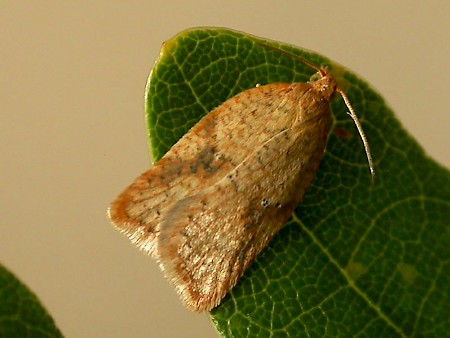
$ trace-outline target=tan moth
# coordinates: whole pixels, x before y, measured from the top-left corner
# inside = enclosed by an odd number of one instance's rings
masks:
[[[280,50],[276,51],[300,60],[316,70],[321,77],[317,81],[304,83],[277,83],[260,86],[242,92],[226,101],[203,118],[194,126],[149,170],[136,179],[109,207],[109,217],[117,228],[128,236],[133,243],[157,260],[166,277],[171,281],[184,304],[193,311],[207,311],[217,306],[243,273],[291,215],[315,176],[324,152],[331,123],[329,103],[334,93],[338,92],[344,100],[360,134],[365,147],[370,169],[374,173],[369,147],[361,126],[348,100],[326,67],[318,68],[295,56]],[[273,46],[261,46],[275,50]]]

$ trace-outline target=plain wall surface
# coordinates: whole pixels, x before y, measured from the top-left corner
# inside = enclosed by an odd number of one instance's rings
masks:
[[[450,1],[379,1],[375,2],[329,1],[177,1],[95,1],[89,2],[61,1],[2,1],[0,8],[0,107],[1,187],[0,262],[9,268],[37,294],[67,337],[215,337],[216,333],[206,314],[194,314],[185,309],[155,263],[132,246],[126,238],[112,227],[106,217],[106,209],[111,200],[150,164],[143,113],[143,98],[146,79],[163,42],[184,29],[199,26],[222,26],[314,50],[346,66],[362,76],[383,95],[405,127],[437,162],[450,168],[450,121],[448,85],[450,81]]]

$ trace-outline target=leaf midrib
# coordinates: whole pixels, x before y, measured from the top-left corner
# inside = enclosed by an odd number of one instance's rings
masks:
[[[327,257],[332,264],[340,271],[344,278],[347,282],[349,287],[355,291],[367,304],[371,308],[390,326],[402,337],[407,338],[408,336],[404,333],[402,329],[395,324],[381,309],[381,308],[373,303],[369,298],[353,281],[345,270],[331,254],[321,243],[315,235],[306,227],[304,225],[294,212],[292,216],[295,221],[301,226],[301,229],[307,233],[312,240]]]

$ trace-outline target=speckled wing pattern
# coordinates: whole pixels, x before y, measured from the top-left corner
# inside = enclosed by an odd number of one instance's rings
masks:
[[[195,312],[209,310],[217,305],[291,214],[314,177],[324,152],[331,119],[329,101],[336,88],[335,80],[326,74],[322,79],[312,83],[281,83],[265,85],[239,93],[208,114],[177,142],[155,166],[136,179],[110,206],[109,215],[116,227],[127,235],[137,246],[157,259],[166,276],[175,286],[184,304]]]

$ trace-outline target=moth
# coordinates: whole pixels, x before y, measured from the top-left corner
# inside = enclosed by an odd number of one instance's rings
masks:
[[[338,92],[344,100],[360,134],[365,147],[371,171],[374,172],[368,143],[357,117],[346,96],[338,87],[336,81],[324,66],[319,68],[300,59],[316,70],[320,77],[317,81],[302,83],[275,83],[261,86],[241,92],[210,112],[186,133],[154,166],[140,176],[113,201],[108,211],[111,222],[140,249],[157,260],[166,277],[171,281],[185,306],[196,312],[208,311],[217,306],[261,251],[279,230],[295,209],[316,174],[325,149],[332,119],[329,104],[334,93]]]

